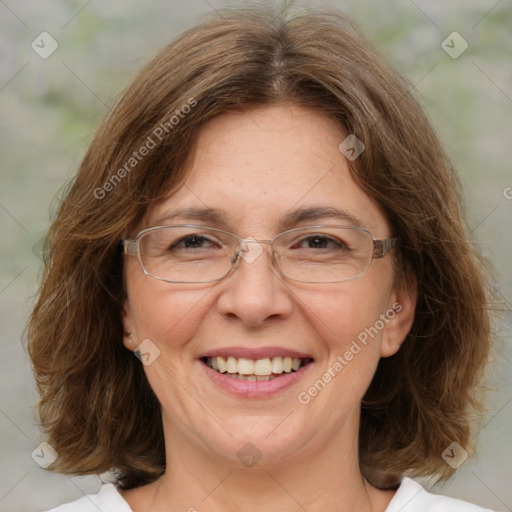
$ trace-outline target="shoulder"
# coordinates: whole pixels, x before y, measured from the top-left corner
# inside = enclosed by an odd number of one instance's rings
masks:
[[[409,478],[403,478],[400,486],[385,512],[492,512],[490,510],[456,499],[430,493],[423,488],[420,484]]]
[[[98,494],[93,494],[87,495],[71,503],[62,505],[48,511],[46,512],[98,512],[99,509],[103,512],[132,512],[132,510],[112,483],[103,484]]]

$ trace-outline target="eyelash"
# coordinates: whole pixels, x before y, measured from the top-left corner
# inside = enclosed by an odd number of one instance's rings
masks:
[[[324,234],[311,234],[299,240],[295,245],[305,242],[312,239],[319,239],[325,241],[334,243],[339,248],[343,248],[348,251],[348,246],[344,242]],[[186,242],[191,239],[195,238],[202,241],[204,240],[212,242],[212,240],[202,235],[195,234],[191,234],[183,237],[172,244],[169,248],[170,251],[180,244]]]

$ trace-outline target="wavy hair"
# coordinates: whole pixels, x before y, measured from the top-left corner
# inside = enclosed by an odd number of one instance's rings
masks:
[[[185,178],[185,165],[194,148],[200,128],[219,114],[287,103],[310,108],[334,120],[365,143],[366,149],[350,166],[355,180],[382,208],[400,245],[393,258],[400,280],[414,274],[419,287],[414,323],[402,348],[392,357],[382,359],[362,403],[359,441],[360,467],[368,480],[382,489],[396,485],[401,475],[446,478],[454,471],[440,456],[454,440],[470,452],[472,428],[481,411],[480,385],[491,342],[485,262],[471,244],[458,176],[407,81],[383,57],[344,14],[335,9],[305,10],[292,14],[258,6],[238,8],[225,8],[203,19],[164,48],[134,79],[97,131],[73,180],[66,188],[46,239],[46,258],[39,295],[27,328],[28,349],[40,394],[39,420],[46,437],[59,456],[50,469],[73,474],[99,473],[113,468],[118,471],[118,485],[127,489],[155,481],[165,470],[165,450],[160,406],[136,357],[123,346],[122,308],[125,297],[122,260],[117,243],[131,225],[143,216],[149,205],[178,188]]]

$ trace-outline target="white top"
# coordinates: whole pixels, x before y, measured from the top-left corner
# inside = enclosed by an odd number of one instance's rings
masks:
[[[399,487],[385,512],[493,512],[489,509],[485,509],[460,500],[429,493],[418,483],[404,476]],[[98,512],[98,508],[103,512],[134,512],[118,492],[113,483],[103,484],[98,494],[85,496],[74,502],[62,505],[47,512]]]

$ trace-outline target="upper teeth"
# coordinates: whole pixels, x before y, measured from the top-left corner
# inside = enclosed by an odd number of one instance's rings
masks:
[[[220,373],[228,373],[232,374],[265,376],[275,374],[279,374],[284,372],[289,373],[292,369],[296,371],[300,368],[302,360],[298,358],[284,357],[278,356],[271,358],[267,358],[255,360],[244,358],[236,358],[231,356],[226,358],[222,357],[214,357],[208,358],[207,364]]]

